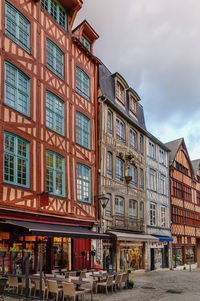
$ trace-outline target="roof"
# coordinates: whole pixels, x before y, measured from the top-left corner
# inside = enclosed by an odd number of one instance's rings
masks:
[[[200,168],[200,159],[196,159],[196,160],[191,161],[194,171],[195,175],[197,175],[197,172]]]
[[[169,148],[164,144],[157,138],[151,134],[152,133],[147,132],[147,137],[148,137],[154,142],[159,145],[162,149],[168,152],[171,152],[170,148]]]
[[[128,98],[126,102],[126,107],[124,108],[118,104],[115,100],[115,80],[114,76],[103,63],[99,66],[99,86],[102,92],[102,96],[104,96],[108,101],[110,105],[114,106],[117,111],[121,113],[128,121],[132,123],[137,127],[141,129],[146,132],[146,128],[144,114],[142,104],[141,106],[138,102],[137,104],[138,106],[137,119],[132,116],[129,111],[128,106]],[[127,88],[130,89],[130,87]],[[117,74],[116,72],[115,75]]]
[[[172,150],[171,151],[169,155],[169,161],[172,162],[174,161],[176,154],[181,144],[184,140],[184,138],[179,138],[179,139],[171,141],[167,143],[165,143],[165,145],[168,149]]]

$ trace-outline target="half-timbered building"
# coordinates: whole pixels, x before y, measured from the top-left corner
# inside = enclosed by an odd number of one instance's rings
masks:
[[[82,0],[1,0],[0,9],[0,122],[0,244],[9,247],[13,246],[19,248],[21,254],[22,249],[27,248],[32,250],[32,270],[38,271],[38,252],[40,246],[44,246],[45,252],[44,270],[49,271],[54,267],[63,267],[77,269],[82,267],[82,250],[86,251],[85,261],[84,265],[90,267],[91,238],[101,238],[91,230],[97,218],[97,209],[93,198],[97,193],[97,165],[98,161],[97,146],[97,72],[99,63],[93,54],[93,47],[98,35],[85,20],[76,28],[72,30],[73,24],[77,13],[82,7]]]
[[[179,139],[166,143],[166,145],[171,151],[169,156],[170,164],[170,187],[171,209],[172,235],[173,241],[172,245],[173,257],[173,263],[174,267],[180,266],[186,264],[192,264],[197,263],[197,258],[199,266],[200,258],[199,252],[200,248],[200,223],[199,182],[199,167],[195,160],[192,165],[183,137]],[[194,164],[195,170],[193,167]]]

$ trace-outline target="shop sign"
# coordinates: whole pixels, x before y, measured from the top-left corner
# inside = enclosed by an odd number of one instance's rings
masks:
[[[152,248],[164,248],[165,245],[167,245],[167,242],[152,242],[151,247]]]

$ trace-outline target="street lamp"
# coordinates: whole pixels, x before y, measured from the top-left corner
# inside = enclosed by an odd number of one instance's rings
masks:
[[[99,195],[98,198],[99,201],[103,209],[105,209],[109,201],[109,196],[108,198],[106,194],[101,194],[103,195]]]

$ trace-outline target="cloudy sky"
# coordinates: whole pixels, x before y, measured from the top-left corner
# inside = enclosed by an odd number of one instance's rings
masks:
[[[84,0],[83,7],[78,14],[76,24],[86,18],[100,36],[95,46],[94,52],[113,73],[117,71],[124,76],[129,85],[135,89],[141,98],[141,103],[144,108],[147,129],[164,143],[178,138],[184,137],[191,159],[200,158],[200,16],[200,0]]]

